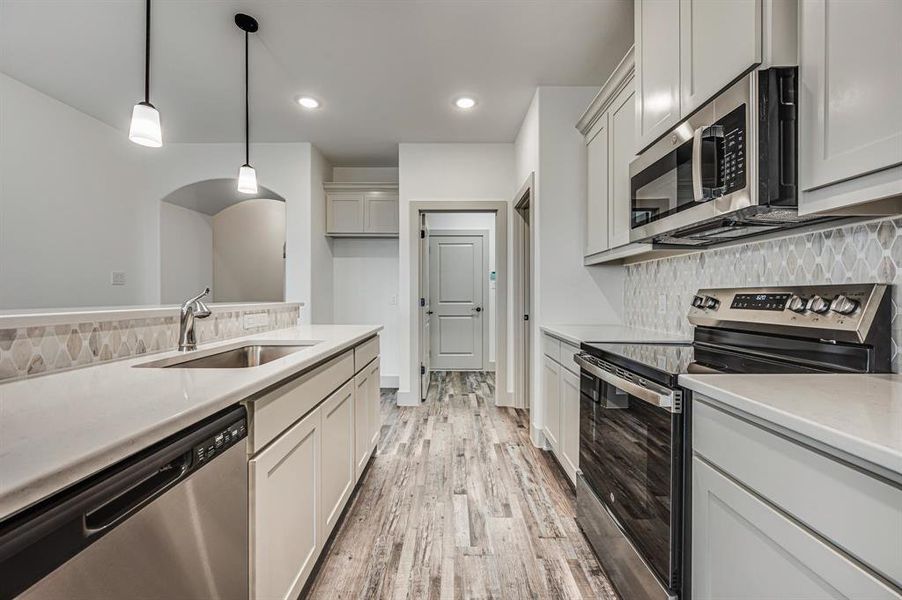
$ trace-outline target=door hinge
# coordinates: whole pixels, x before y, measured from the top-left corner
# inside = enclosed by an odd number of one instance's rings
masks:
[[[421,297],[419,300],[419,306],[421,307],[425,307],[426,304],[425,299],[426,298]]]
[[[426,370],[424,365],[421,365],[420,368],[420,374],[421,376],[426,374]]]
[[[523,319],[525,321],[529,321],[529,316],[528,314],[524,314]]]
[[[420,233],[420,237],[421,239],[425,239],[426,238],[426,234],[425,230],[421,230]]]

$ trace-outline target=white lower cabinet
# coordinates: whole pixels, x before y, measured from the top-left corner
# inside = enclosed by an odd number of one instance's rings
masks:
[[[696,456],[693,460],[692,555],[692,598],[699,600],[717,599],[758,600],[765,598],[798,598],[802,599],[851,598],[883,599],[900,598],[891,589],[797,524],[700,459]]]
[[[319,554],[323,537],[320,532],[321,452],[322,423],[321,406],[285,432],[268,447],[249,460],[250,578],[250,597],[256,599],[274,599],[297,598]]]
[[[320,408],[322,416],[322,474],[321,478],[322,534],[322,543],[326,540],[333,529],[353,489],[357,479],[355,455],[355,439],[354,382],[350,380],[325,401]]]
[[[371,391],[371,381],[368,366],[356,375],[354,383],[355,390],[354,394],[355,430],[355,470],[358,477],[362,474],[371,455],[371,442],[372,434],[370,401]]]
[[[371,364],[366,367],[369,372],[368,377],[369,389],[368,398],[370,437],[369,453],[371,453],[377,444],[381,433],[382,422],[381,417],[381,378],[380,359],[376,358]]]
[[[560,438],[560,365],[548,356],[542,356],[543,366],[542,388],[544,404],[544,434],[552,450],[557,451]]]
[[[571,481],[575,484],[579,458],[579,421],[580,399],[580,379],[579,375],[563,367],[560,372],[561,418],[561,425],[560,462]]]

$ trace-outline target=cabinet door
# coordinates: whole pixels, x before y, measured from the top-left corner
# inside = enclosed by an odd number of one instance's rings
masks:
[[[761,62],[762,0],[680,0],[679,14],[680,24],[680,68],[681,90],[680,115],[685,117],[714,97],[721,90],[742,74]]]
[[[360,192],[333,192],[327,194],[327,220],[326,229],[327,233],[359,233],[364,231],[364,194]]]
[[[397,234],[399,230],[399,198],[397,193],[377,191],[378,192],[366,192],[364,200],[365,213],[364,224],[364,231],[368,233],[376,233]]]
[[[561,404],[561,461],[565,471],[575,486],[579,454],[579,420],[580,398],[580,377],[568,370],[561,368],[561,378],[560,390]]]
[[[700,600],[729,598],[737,600],[757,600],[763,598],[899,598],[891,590],[833,549],[695,456],[693,460],[692,533],[692,598]]]
[[[371,428],[370,449],[371,452],[377,446],[381,431],[382,422],[381,415],[381,380],[380,359],[376,358],[368,368],[369,372],[369,384],[370,388],[368,405],[370,410],[369,423]]]
[[[354,381],[349,381],[322,403],[322,463],[321,470],[322,542],[324,543],[334,527],[356,482],[356,464],[354,452],[355,425],[354,416]]]
[[[355,474],[358,479],[363,471],[370,457],[371,449],[372,428],[370,422],[372,412],[370,408],[371,398],[371,381],[369,375],[370,371],[368,366],[355,376],[354,387],[355,450]]]
[[[609,189],[609,143],[608,114],[604,113],[587,136],[587,197],[586,230],[586,248],[585,252],[587,256],[609,249],[609,207],[608,203]]]
[[[638,150],[643,149],[670,130],[680,120],[680,4],[678,0],[635,0],[635,41],[637,109],[636,120]]]
[[[276,599],[297,598],[320,552],[321,547],[320,522],[321,408],[318,408],[279,437],[266,449],[248,461],[249,475],[250,563],[250,592],[253,599]]]
[[[560,365],[547,356],[543,356],[543,373],[542,382],[543,398],[545,409],[545,422],[544,431],[550,445],[557,453],[560,437]]]
[[[629,164],[635,157],[635,92],[630,81],[615,99],[610,109],[609,118],[610,140],[610,160],[609,229],[610,248],[614,248],[629,244],[631,208],[631,196],[629,170]]]
[[[882,0],[819,0],[800,2],[800,140],[800,189],[808,190],[856,177],[902,163],[902,44],[899,39],[899,29],[902,22],[902,2]],[[901,191],[900,176],[896,174],[894,193]]]

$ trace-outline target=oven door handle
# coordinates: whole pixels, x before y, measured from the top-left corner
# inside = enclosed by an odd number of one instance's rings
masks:
[[[678,398],[679,392],[664,388],[654,389],[639,384],[605,370],[589,361],[581,355],[575,355],[574,360],[579,366],[590,374],[635,397],[656,407],[663,408],[675,413],[681,412],[681,403]]]

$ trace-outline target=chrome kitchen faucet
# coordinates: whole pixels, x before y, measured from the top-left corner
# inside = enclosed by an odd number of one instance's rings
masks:
[[[200,299],[210,293],[211,289],[207,287],[196,296],[186,301],[181,305],[180,312],[180,316],[179,351],[191,351],[196,350],[197,346],[195,332],[195,319],[208,317],[212,314],[210,310]]]

